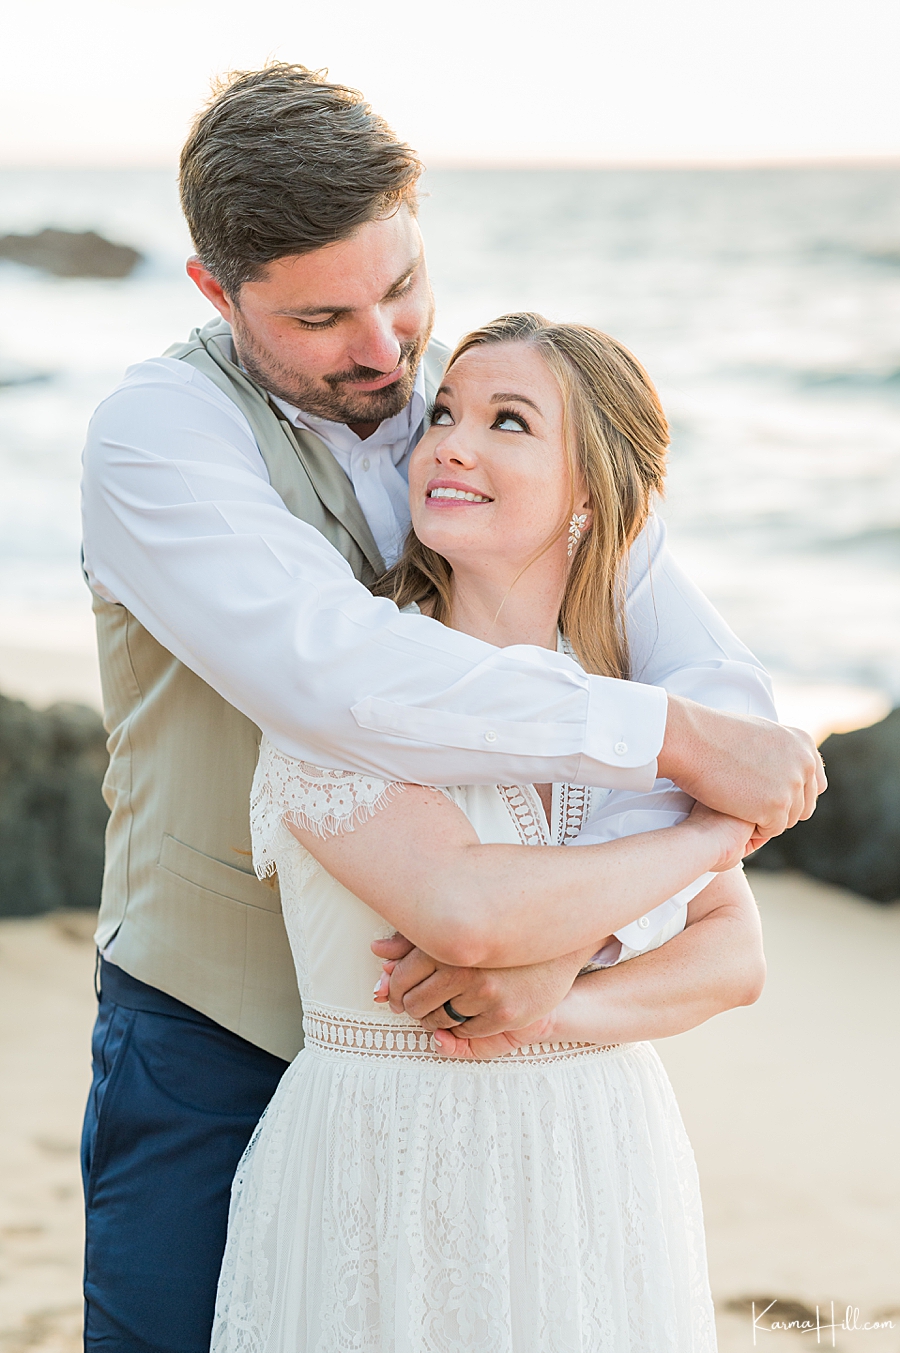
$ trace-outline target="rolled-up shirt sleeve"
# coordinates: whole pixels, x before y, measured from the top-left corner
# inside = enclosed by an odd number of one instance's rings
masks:
[[[665,728],[667,694],[662,686],[587,675],[566,655],[527,646],[498,649],[370,595],[325,537],[290,513],[269,483],[264,463],[242,412],[201,373],[179,361],[162,358],[140,364],[99,408],[90,426],[84,456],[83,505],[85,570],[97,595],[126,607],[156,639],[252,721],[286,754],[326,766],[427,784],[560,782],[638,789],[652,786]]]
[[[670,694],[686,697],[714,709],[777,720],[769,676],[756,658],[737,638],[705,596],[685,574],[668,551],[664,524],[654,516],[631,550],[627,610],[632,671],[641,681],[659,684]],[[569,844],[599,844],[635,834],[676,825],[688,815],[694,801],[668,781],[659,780],[650,792],[634,793],[626,789],[604,795],[595,791],[592,810],[580,833]],[[678,912],[712,880],[713,874],[705,874],[680,892],[614,933],[631,950],[644,951]]]
[[[712,604],[679,566],[668,549],[665,524],[654,514],[631,550],[628,575],[627,626],[633,680],[663,687],[670,694],[685,697],[714,709],[777,720],[770,678],[760,662],[733,632]]]

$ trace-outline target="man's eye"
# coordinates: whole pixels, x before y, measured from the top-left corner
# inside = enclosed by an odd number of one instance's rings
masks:
[[[496,430],[518,432],[529,432],[530,430],[525,420],[518,415],[511,412],[500,412],[495,420],[493,426]]]
[[[299,319],[297,321],[301,328],[308,330],[318,330],[332,328],[337,322],[337,316],[332,316],[324,321],[315,321]]]
[[[453,421],[450,412],[447,408],[439,407],[434,410],[431,421],[432,425],[443,426],[451,426]]]

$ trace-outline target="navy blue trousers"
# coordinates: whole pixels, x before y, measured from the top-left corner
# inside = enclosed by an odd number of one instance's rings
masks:
[[[100,1007],[93,1037],[93,1081],[84,1122],[82,1162],[86,1204],[85,1297],[85,1349],[105,1353],[208,1353],[218,1274],[224,1248],[230,1187],[236,1166],[287,1065],[176,1000],[130,976],[110,963],[100,962]]]

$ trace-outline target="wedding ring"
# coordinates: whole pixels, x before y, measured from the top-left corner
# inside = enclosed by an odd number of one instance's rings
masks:
[[[454,1008],[449,1000],[444,1003],[443,1007],[448,1016],[457,1023],[462,1023],[473,1017],[461,1015]]]

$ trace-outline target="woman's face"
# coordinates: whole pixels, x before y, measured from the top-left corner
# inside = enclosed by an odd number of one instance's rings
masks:
[[[568,525],[571,500],[570,471],[563,438],[563,398],[555,378],[536,349],[521,341],[473,347],[466,352],[447,373],[437,396],[432,424],[411,455],[409,474],[412,525],[420,541],[445,557],[454,569],[468,564],[483,572],[486,566],[495,569],[500,582],[505,573],[512,577]],[[542,558],[550,568],[565,569],[567,536],[566,529]],[[575,511],[584,511],[586,499],[582,486],[575,488]]]

